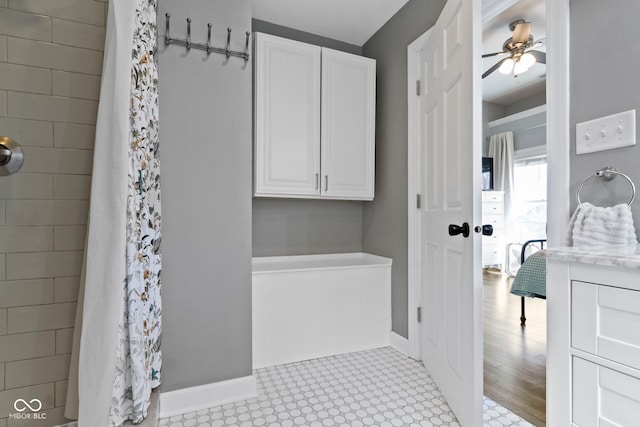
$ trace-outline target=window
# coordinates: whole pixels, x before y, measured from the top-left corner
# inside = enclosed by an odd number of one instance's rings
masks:
[[[518,158],[516,153],[514,173],[514,193],[511,212],[512,226],[512,236],[516,241],[523,242],[529,240],[546,238],[547,196],[547,172],[546,155],[522,158]]]

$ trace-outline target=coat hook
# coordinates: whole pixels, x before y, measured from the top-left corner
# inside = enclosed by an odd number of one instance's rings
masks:
[[[246,33],[246,40],[244,54],[245,55],[244,57],[246,61],[248,58],[248,54],[250,37],[250,33],[248,30]]]
[[[191,47],[191,18],[187,18],[187,35],[186,48],[189,50]]]
[[[168,13],[165,14],[166,22],[165,40],[165,44],[169,45],[171,40],[170,37],[170,14]]]
[[[227,29],[227,35],[226,46],[218,47],[212,45],[212,23],[207,23],[207,39],[206,44],[192,41],[191,27],[192,19],[186,17],[187,25],[187,35],[186,39],[175,38],[171,38],[170,29],[170,14],[165,12],[165,33],[164,37],[166,46],[174,44],[185,47],[189,51],[192,49],[203,50],[209,55],[212,53],[217,53],[225,55],[228,60],[231,57],[238,57],[248,61],[249,57],[250,39],[251,31],[245,31],[246,38],[244,51],[236,50],[231,50],[231,34],[232,30],[229,26]]]

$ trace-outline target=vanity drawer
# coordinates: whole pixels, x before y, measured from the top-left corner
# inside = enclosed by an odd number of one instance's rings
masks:
[[[604,427],[637,426],[640,419],[640,379],[599,365],[575,356],[572,359],[572,425],[582,427]]]
[[[572,281],[571,314],[572,347],[630,367],[640,370],[640,292],[631,290],[576,281]]]

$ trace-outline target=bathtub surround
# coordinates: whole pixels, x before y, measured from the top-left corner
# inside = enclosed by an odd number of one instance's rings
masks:
[[[7,420],[8,415],[13,412],[13,402],[24,395],[41,399],[48,425],[65,424],[64,409],[75,313],[87,221],[96,117],[100,86],[106,17],[106,1],[80,0],[0,0],[0,133],[11,137],[23,146],[26,158],[24,168],[14,176],[0,178],[0,426],[26,425],[25,421]]]
[[[111,0],[109,7],[103,77],[96,132],[95,153],[89,222],[84,272],[81,288],[84,298],[80,301],[76,321],[76,329],[81,331],[79,344],[78,389],[78,420],[80,425],[121,425],[126,421],[140,422],[146,417],[150,402],[151,390],[160,384],[161,356],[160,346],[161,322],[160,274],[161,270],[160,239],[161,217],[158,124],[158,97],[156,61],[153,55],[156,45],[156,0]],[[74,399],[72,386],[67,399]]]

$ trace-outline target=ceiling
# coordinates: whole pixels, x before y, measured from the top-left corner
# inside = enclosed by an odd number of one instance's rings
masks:
[[[504,41],[513,35],[508,24],[520,18],[532,23],[531,31],[535,41],[546,37],[546,0],[483,0],[483,54],[501,51]],[[534,64],[529,70],[516,78],[512,75],[505,75],[497,71],[483,79],[483,100],[502,105],[508,105],[545,90],[546,80],[546,66],[542,64]],[[483,71],[488,69],[503,57],[491,57],[483,59],[482,67]],[[545,51],[545,44],[535,50]]]
[[[361,46],[397,12],[409,0],[265,0],[252,0],[254,18],[272,23]]]
[[[408,0],[252,0],[253,18],[361,46],[399,10],[406,4]],[[546,36],[546,0],[483,0],[483,53],[501,52],[504,41],[513,34],[508,27],[509,23],[517,19],[524,19],[532,23],[532,33],[536,41]],[[502,105],[509,105],[534,94],[544,91],[546,76],[546,65],[534,64],[528,71],[515,78],[511,75],[504,75],[497,71],[483,80],[483,100]],[[482,70],[487,70],[501,58],[483,58]],[[536,50],[545,51],[544,45]]]

